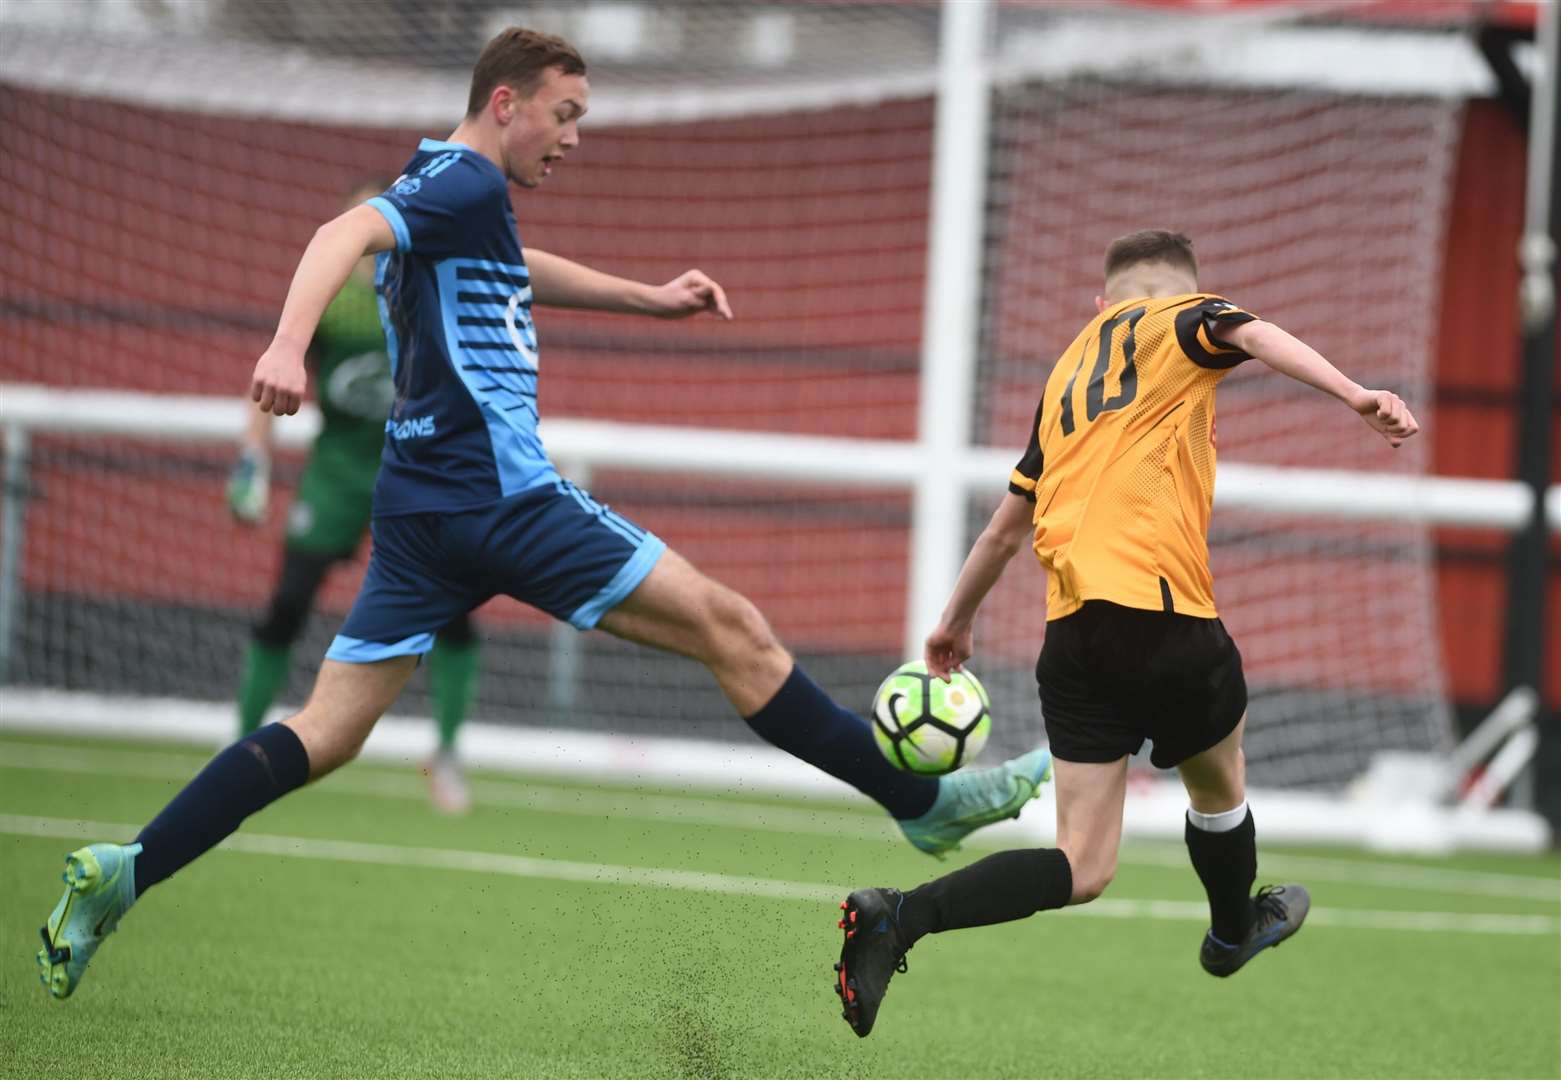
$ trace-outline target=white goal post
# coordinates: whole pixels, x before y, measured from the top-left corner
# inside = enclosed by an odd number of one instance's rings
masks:
[[[1254,790],[1252,800],[1264,813],[1265,834],[1276,840],[1353,843],[1388,850],[1436,851],[1456,848],[1541,851],[1551,842],[1547,824],[1529,810],[1488,808],[1533,754],[1534,692],[1520,689],[1464,744],[1447,755],[1390,754],[1355,785],[1355,800],[1278,789]],[[942,451],[916,442],[754,434],[558,418],[543,422],[543,440],[566,473],[606,468],[913,490],[923,481],[927,454]],[[246,407],[238,399],[69,390],[0,382],[0,418],[6,466],[0,524],[0,657],[8,656],[20,595],[29,443],[39,435],[102,436],[178,444],[231,445],[244,426]],[[1528,519],[1533,495],[1518,483],[1425,476],[1376,475],[1229,464],[1219,471],[1215,504],[1229,509],[1350,521],[1400,520],[1514,530]],[[792,793],[839,791],[809,768],[769,748],[733,747],[683,740],[476,725],[467,740],[467,753],[490,767],[580,775],[613,776],[624,782],[735,784]],[[105,698],[96,694],[7,688],[6,727],[221,742],[231,728],[225,708],[197,703]],[[1125,821],[1129,836],[1178,836],[1180,788],[1173,782],[1134,787]],[[1008,457],[990,449],[967,446],[947,472],[948,481],[974,496],[994,494]],[[426,726],[399,720],[388,722],[369,747],[371,756],[404,761],[416,757]],[[318,411],[310,404],[277,425],[278,446],[307,447],[319,426]],[[1048,806],[1009,830],[1016,836],[1045,839],[1053,828]],[[1492,754],[1492,766],[1455,805],[1455,786]],[[1560,486],[1547,494],[1552,508],[1561,504]],[[1561,520],[1552,514],[1551,529],[1561,534]]]
[[[807,436],[560,418],[543,418],[540,431],[552,457],[566,465],[758,478],[853,486],[884,486],[908,490],[924,483],[930,458],[947,449],[943,442]],[[1513,481],[1266,466],[1230,462],[1219,465],[1215,497],[1216,508],[1334,519],[1491,528],[1511,533],[1526,523],[1533,510],[1533,494],[1524,483]],[[136,439],[233,445],[246,422],[246,407],[238,398],[77,390],[0,382],[0,423],[9,438],[26,440],[35,434],[121,436]],[[978,498],[1001,493],[1014,453],[968,444],[955,451],[947,479]],[[281,447],[307,448],[320,428],[317,408],[307,403],[296,416],[278,422],[276,440]],[[1561,487],[1557,485],[1546,496],[1551,530],[1561,533]],[[946,577],[938,583],[941,596],[953,583]]]

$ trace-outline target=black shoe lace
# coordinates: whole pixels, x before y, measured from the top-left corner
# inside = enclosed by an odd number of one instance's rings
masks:
[[[1275,921],[1284,921],[1288,916],[1288,910],[1281,896],[1284,886],[1262,886],[1257,892],[1253,900],[1254,906],[1257,910],[1259,922],[1265,925]]]
[[[904,954],[901,954],[894,970],[899,973],[904,973],[908,971],[908,963]]]

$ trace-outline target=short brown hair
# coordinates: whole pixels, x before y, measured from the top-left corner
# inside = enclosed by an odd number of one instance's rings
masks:
[[[467,116],[475,116],[486,106],[495,88],[507,84],[523,96],[530,96],[538,89],[547,70],[557,67],[566,75],[585,75],[585,62],[575,47],[560,37],[518,27],[509,27],[502,31],[485,46],[473,70]]]
[[[1162,262],[1187,271],[1196,279],[1198,270],[1191,240],[1183,233],[1160,229],[1145,229],[1119,237],[1111,242],[1107,249],[1105,259],[1105,275],[1107,279],[1127,268],[1143,263]]]

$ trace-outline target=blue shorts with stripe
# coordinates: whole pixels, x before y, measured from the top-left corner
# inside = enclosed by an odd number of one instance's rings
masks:
[[[490,506],[470,511],[376,517],[372,523],[373,549],[370,563],[354,606],[327,653],[327,660],[362,663],[431,650],[436,631],[499,593],[516,598],[582,630],[589,629],[641,584],[665,549],[665,542],[604,506],[566,480],[557,479]]]

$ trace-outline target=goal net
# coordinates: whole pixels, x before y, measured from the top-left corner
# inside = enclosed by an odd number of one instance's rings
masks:
[[[590,61],[594,96],[581,147],[543,187],[515,199],[523,241],[626,276],[659,281],[698,265],[727,287],[737,320],[660,323],[550,310],[541,313],[543,415],[668,425],[689,430],[915,440],[932,181],[939,12],[935,5],[652,3],[415,5],[391,1],[141,5],[12,2],[0,10],[0,202],[15,270],[0,311],[5,382],[176,395],[237,396],[270,334],[299,251],[355,183],[398,172],[420,136],[445,137],[463,110],[469,65],[486,37],[511,20],[569,34]],[[1168,225],[1194,236],[1207,286],[1297,332],[1363,380],[1396,388],[1423,414],[1429,409],[1432,318],[1459,97],[1436,79],[1360,73],[1359,58],[1389,56],[1407,35],[1446,48],[1436,35],[1099,4],[995,6],[973,431],[980,446],[1018,450],[1051,363],[1091,313],[1105,242],[1133,228]],[[225,701],[233,693],[245,640],[276,576],[287,499],[303,458],[282,454],[270,518],[259,530],[230,521],[221,492],[234,447],[170,426],[145,437],[39,433],[26,449],[24,513],[8,526],[21,552],[5,675],[14,686]],[[1243,652],[1253,697],[1248,756],[1255,781],[1293,785],[1342,784],[1377,748],[1431,748],[1449,739],[1427,528],[1217,511],[1212,539],[1218,603]],[[878,680],[903,658],[913,503],[904,485],[776,480],[561,459],[562,470],[759,605],[812,674],[844,703],[863,711]],[[742,740],[749,736],[697,666],[563,628],[502,598],[478,613],[485,654],[475,714],[496,722]],[[1218,428],[1221,461],[1418,475],[1428,467],[1424,440],[1390,454],[1339,410],[1272,375],[1240,369],[1222,389]],[[1022,557],[987,606],[972,665],[993,692],[998,720],[989,759],[1043,738],[1031,669],[1044,632],[1044,581]],[[286,700],[298,701],[355,591],[365,554],[332,575],[303,642]],[[971,537],[1005,488],[1002,471],[965,500]],[[419,679],[399,708],[427,711]]]
[[[1173,226],[1194,238],[1205,287],[1277,322],[1335,360],[1363,384],[1396,388],[1426,418],[1430,403],[1438,276],[1458,102],[1387,82],[1339,88],[1341,38],[1370,50],[1371,36],[1276,22],[1238,22],[1222,35],[1201,21],[1116,10],[1047,20],[1033,27],[1006,11],[1014,63],[1000,72],[994,101],[979,429],[985,442],[1018,446],[1058,349],[1092,313],[1104,248],[1111,238],[1145,226]],[[1246,751],[1254,783],[1336,783],[1356,773],[1376,748],[1431,746],[1448,737],[1430,539],[1424,525],[1350,523],[1217,510],[1210,535],[1217,603],[1243,654],[1251,695]],[[1414,440],[1394,452],[1333,401],[1251,363],[1236,370],[1220,388],[1217,438],[1220,461],[1411,474],[1428,469],[1430,441]],[[981,641],[1030,644],[1040,636],[1039,570],[1030,586],[1005,591]],[[1087,68],[1060,78],[1047,75],[1047,48],[1067,51],[1070,41],[1096,43]],[[1007,694],[1033,685],[1031,650],[1020,648]],[[1262,71],[1252,58],[1269,53],[1294,65],[1289,79]]]

